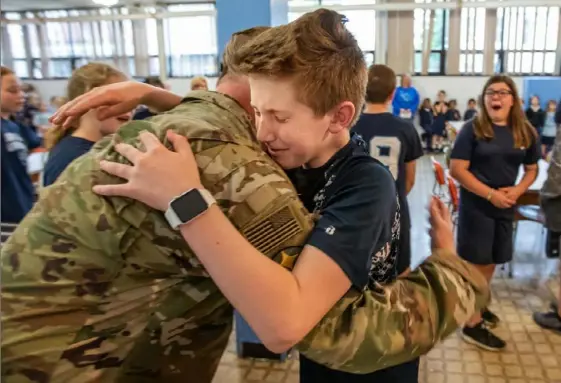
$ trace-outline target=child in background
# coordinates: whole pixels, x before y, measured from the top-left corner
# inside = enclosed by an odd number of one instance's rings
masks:
[[[533,127],[524,119],[521,107],[518,103],[518,92],[512,78],[502,75],[495,75],[488,80],[484,87],[480,114],[474,119],[465,123],[457,137],[451,154],[450,173],[461,185],[457,236],[457,248],[459,256],[476,266],[486,278],[490,282],[497,266],[511,261],[513,253],[513,224],[516,201],[537,178],[537,163],[540,156],[539,140]],[[499,351],[506,347],[505,341],[493,334],[489,329],[498,325],[500,319],[487,308],[470,320],[463,329],[462,336],[468,342],[490,351]],[[524,166],[524,177],[517,183],[520,166]]]
[[[468,102],[467,108],[464,114],[463,120],[466,121],[473,119],[477,114],[476,101],[475,99],[471,98]]]
[[[446,91],[442,90],[440,90],[437,95],[437,100],[434,105],[447,104],[447,100],[446,99],[447,95]]]
[[[91,110],[81,118],[77,126],[66,128],[59,125],[49,129],[46,134],[47,147],[50,151],[48,159],[44,169],[43,182],[44,186],[51,185],[73,160],[88,152],[95,143],[103,137],[116,131],[123,124],[130,120],[130,113],[125,114],[102,121],[98,119],[96,110]],[[67,87],[67,96],[70,101],[97,87],[127,80],[124,74],[111,66],[103,63],[89,63],[77,69],[69,80]]]
[[[448,106],[448,110],[446,114],[446,121],[461,121],[461,115],[459,111],[457,109],[457,102],[454,98],[453,100],[450,100]]]
[[[541,108],[539,96],[532,96],[530,99],[530,106],[526,110],[526,116],[528,120],[537,131],[540,136],[541,136],[545,121],[545,111]]]
[[[433,150],[432,141],[432,132],[433,116],[433,112],[430,98],[425,98],[419,111],[419,117],[420,125],[424,132],[422,135],[423,140],[425,143],[425,149],[429,152]]]
[[[2,66],[0,71],[1,87],[0,107],[1,113],[1,204],[1,220],[5,223],[19,223],[33,206],[35,197],[35,190],[30,176],[27,171],[28,150],[38,148],[41,144],[41,139],[29,126],[16,123],[13,119],[14,115],[23,109],[25,101],[20,81],[11,69]]]
[[[545,115],[545,121],[541,139],[542,147],[542,153],[544,158],[546,158],[548,153],[551,151],[554,144],[557,131],[557,125],[555,121],[555,117],[557,109],[557,104],[555,100],[549,100],[548,102],[547,109]]]
[[[445,135],[446,127],[446,118],[448,110],[448,106],[445,101],[445,97],[446,93],[444,91],[440,91],[438,97],[439,100],[436,102],[433,108],[433,123],[431,128],[432,134],[432,146],[433,150],[438,152],[442,152],[443,148],[443,140]]]

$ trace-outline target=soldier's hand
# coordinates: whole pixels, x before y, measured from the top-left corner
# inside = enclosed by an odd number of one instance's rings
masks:
[[[142,99],[155,89],[150,85],[134,81],[126,81],[98,87],[78,97],[59,108],[49,120],[53,124],[68,127],[79,121],[80,117],[92,109],[98,109],[97,118],[101,121],[112,117],[116,117],[132,111],[141,103]]]
[[[430,215],[431,231],[430,231],[432,246],[433,249],[445,249],[454,251],[455,247],[453,231],[453,225],[449,210],[439,198],[433,196],[431,200],[429,209]]]

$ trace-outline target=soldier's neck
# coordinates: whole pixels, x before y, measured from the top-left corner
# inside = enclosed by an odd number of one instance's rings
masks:
[[[233,78],[228,77],[222,80],[217,86],[216,91],[223,94],[227,95],[236,100],[249,115],[253,120],[254,114],[253,108],[251,106],[251,97],[249,85],[247,81],[243,82]]]

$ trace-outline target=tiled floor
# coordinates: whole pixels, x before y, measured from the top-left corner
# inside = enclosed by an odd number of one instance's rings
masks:
[[[514,279],[508,279],[505,272],[499,272],[492,284],[494,299],[491,308],[503,320],[496,333],[508,342],[508,348],[500,353],[486,352],[465,343],[455,334],[434,349],[422,359],[419,381],[423,383],[554,383],[561,383],[561,336],[543,330],[533,323],[531,316],[532,311],[545,308],[558,289],[558,279],[551,276],[556,267],[556,262],[546,260],[542,253],[543,243],[541,227],[532,223],[520,223],[515,252]],[[265,361],[240,359],[236,356],[233,338],[213,383],[238,383],[271,382],[298,383],[298,366],[297,355],[282,363]],[[418,264],[429,252],[427,203],[434,183],[429,157],[425,156],[418,162],[417,181],[410,198],[413,227],[412,239],[414,244],[413,263]]]

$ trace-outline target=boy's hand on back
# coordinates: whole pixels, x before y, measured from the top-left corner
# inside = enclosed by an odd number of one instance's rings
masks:
[[[449,210],[440,199],[436,197],[432,197],[429,208],[431,228],[430,232],[431,238],[431,247],[434,249],[443,249],[455,251],[455,247],[453,231],[453,225]]]

